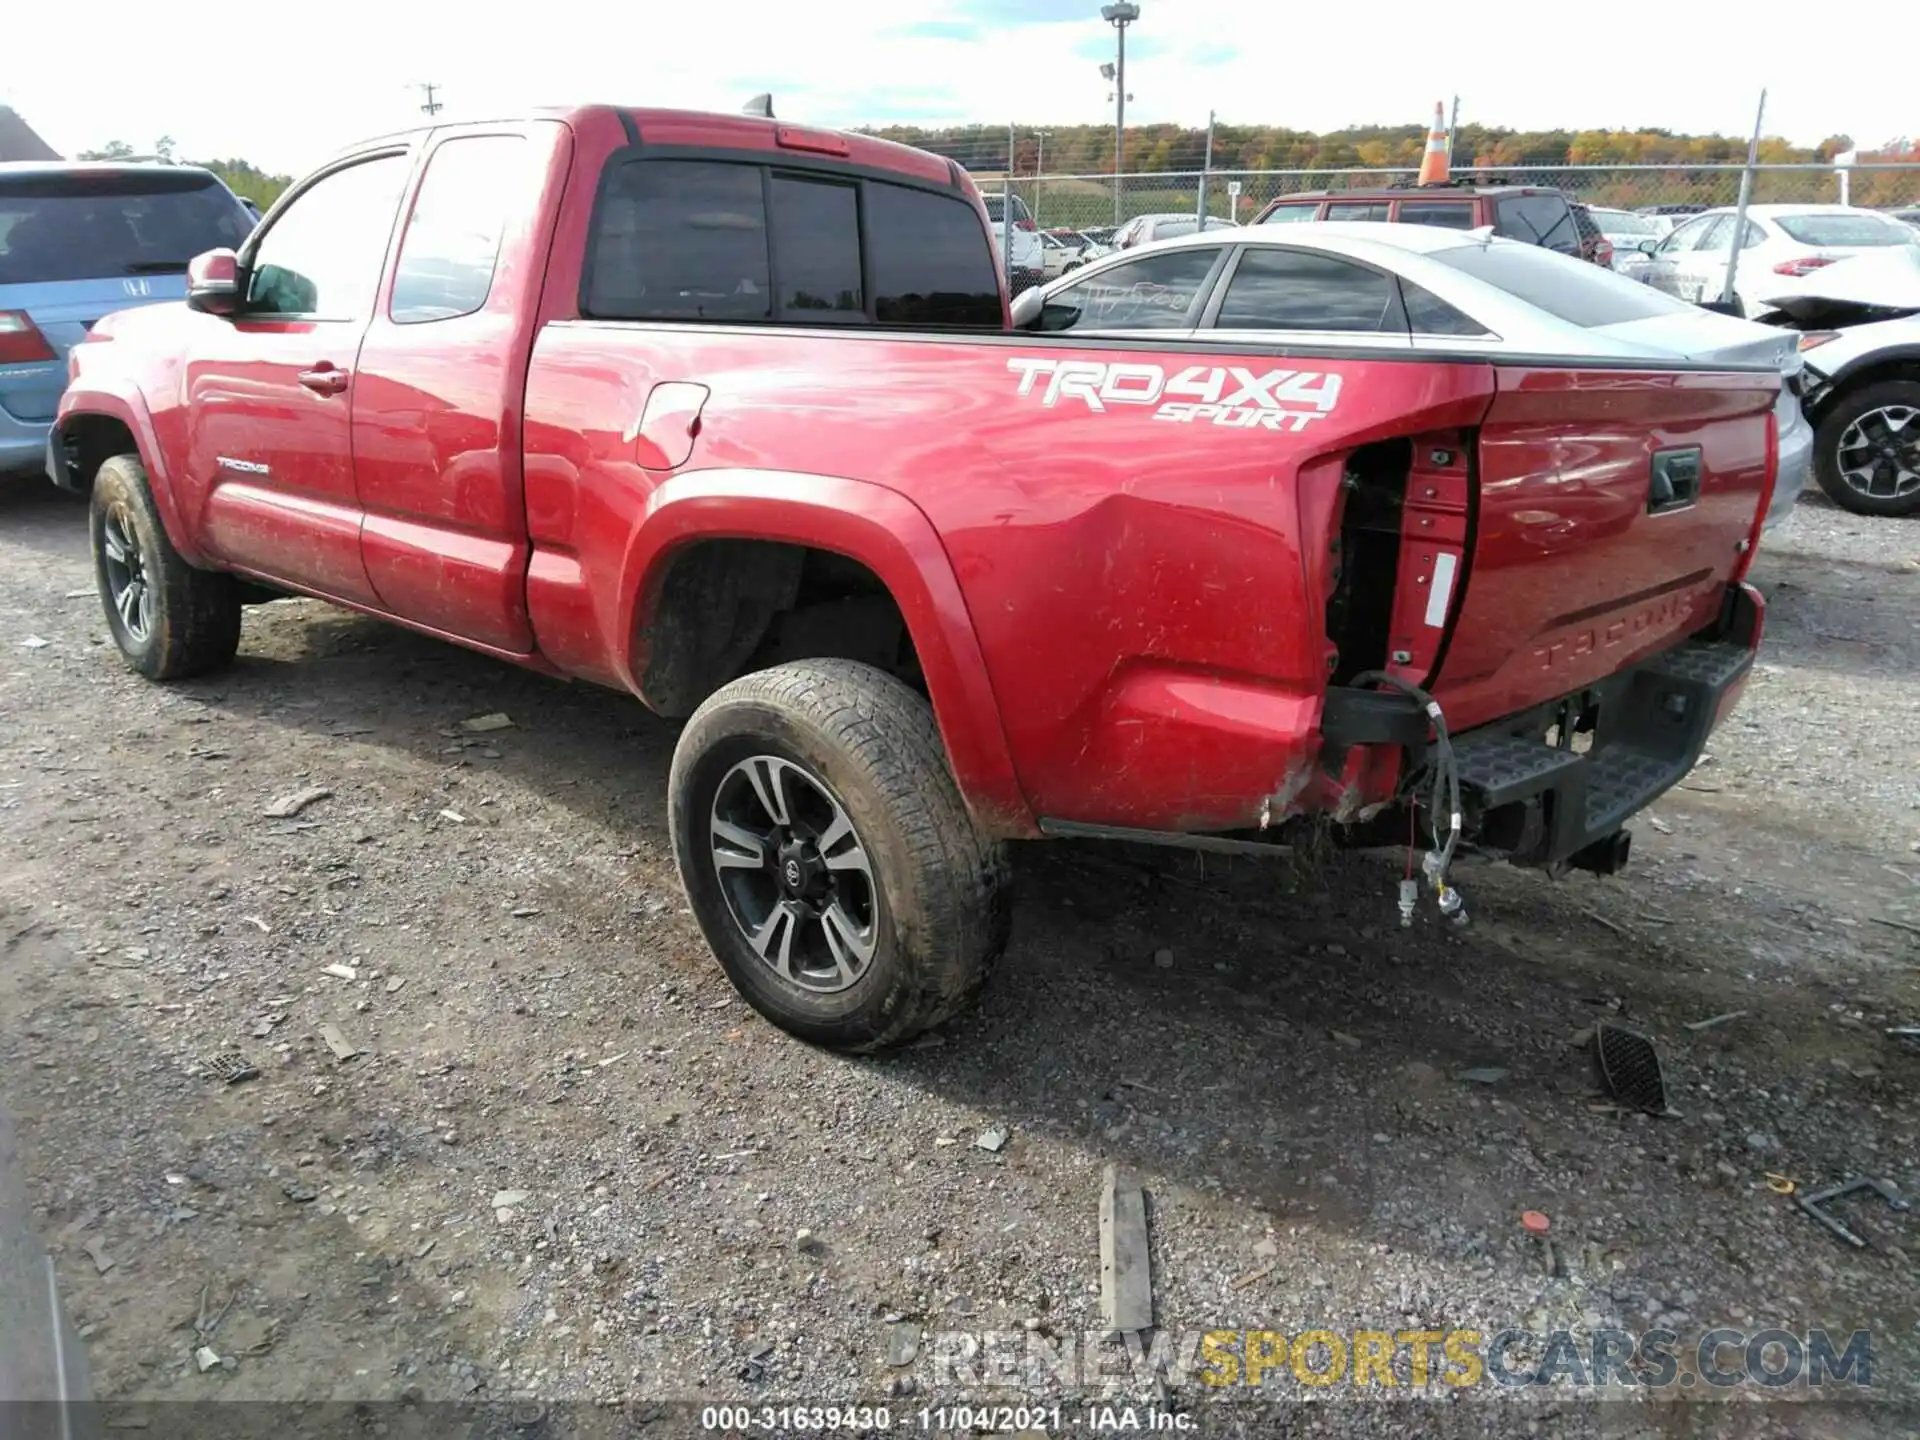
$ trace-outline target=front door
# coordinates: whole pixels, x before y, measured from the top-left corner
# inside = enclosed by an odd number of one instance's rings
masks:
[[[232,319],[201,326],[187,363],[188,503],[202,507],[199,529],[212,553],[236,568],[325,596],[370,606],[379,604],[361,557],[360,534],[363,512],[354,481],[350,417],[358,354],[370,318],[409,165],[407,151],[390,151],[345,162],[310,181],[243,254],[248,284],[245,304]]]

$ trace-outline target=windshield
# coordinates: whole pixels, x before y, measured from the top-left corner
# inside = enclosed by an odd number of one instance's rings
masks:
[[[1565,322],[1587,329],[1695,310],[1694,306],[1643,284],[1582,260],[1523,243],[1470,245],[1433,252],[1428,258],[1496,287]]]
[[[254,222],[236,198],[208,173],[154,168],[152,172],[52,172],[0,177],[0,285],[185,272],[189,260],[206,249],[237,247],[247,238]]]
[[[1885,246],[1916,243],[1911,230],[1875,215],[1833,213],[1775,217],[1775,223],[1793,239],[1803,244],[1817,246]]]
[[[1653,218],[1625,212],[1601,209],[1592,211],[1593,217],[1603,233],[1609,235],[1632,235],[1652,237],[1662,233],[1662,228]]]

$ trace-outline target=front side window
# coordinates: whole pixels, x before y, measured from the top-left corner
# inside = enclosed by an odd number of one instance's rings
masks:
[[[1674,254],[1692,251],[1712,223],[1712,218],[1696,218],[1677,227],[1665,238],[1658,248],[1658,253]]]
[[[1569,204],[1563,196],[1547,194],[1504,196],[1498,202],[1496,214],[1496,234],[1565,253],[1577,253],[1579,246],[1579,235]]]
[[[1221,329],[1294,330],[1373,332],[1388,328],[1400,329],[1394,302],[1394,283],[1387,275],[1334,257],[1293,250],[1250,248],[1244,253],[1228,287],[1215,324]]]
[[[253,251],[246,310],[249,315],[295,316],[332,321],[361,320],[370,314],[408,169],[406,156],[387,155],[356,163],[323,176],[291,201]]]
[[[1151,254],[1104,269],[1052,295],[1047,302],[1047,330],[1094,329],[1189,329],[1192,313],[1221,252],[1215,248],[1175,250]]]
[[[1389,205],[1384,202],[1337,202],[1328,204],[1325,219],[1329,221],[1384,221],[1388,219]]]
[[[389,314],[397,324],[425,323],[474,313],[485,305],[492,284],[508,213],[525,189],[514,182],[533,178],[525,164],[526,143],[521,136],[458,136],[441,144],[432,155],[416,195],[396,265]]]
[[[1400,204],[1398,218],[1400,222],[1463,230],[1475,229],[1475,207],[1472,201],[1405,201]]]

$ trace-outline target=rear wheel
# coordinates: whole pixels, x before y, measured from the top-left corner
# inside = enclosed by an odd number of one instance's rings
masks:
[[[1007,942],[1009,916],[1005,848],[979,834],[958,793],[928,704],[902,683],[875,667],[840,659],[787,664],[743,677],[715,693],[694,714],[677,744],[670,780],[672,838],[683,884],[714,954],[740,994],[773,1023],[808,1042],[846,1051],[878,1050],[904,1041],[950,1017],[972,1000]]]
[[[1842,397],[1822,420],[1815,435],[1815,474],[1823,490],[1837,504],[1854,513],[1891,517],[1920,513],[1920,380],[1883,381]]]
[[[237,649],[241,624],[241,605],[238,588],[230,575],[193,568],[172,546],[152,500],[145,469],[136,455],[121,455],[104,461],[93,483],[90,504],[90,530],[97,583],[114,641],[133,668],[153,680],[170,680],[204,673],[230,662]]]

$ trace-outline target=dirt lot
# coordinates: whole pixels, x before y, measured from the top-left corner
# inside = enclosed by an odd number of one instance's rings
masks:
[[[1920,1218],[1856,1196],[1840,1208],[1868,1245],[1852,1250],[1766,1186],[1767,1171],[1815,1188],[1864,1173],[1920,1195],[1920,1052],[1884,1032],[1920,1021],[1920,525],[1855,520],[1811,501],[1767,547],[1755,574],[1772,599],[1765,665],[1703,767],[1637,825],[1635,869],[1615,880],[1468,869],[1469,931],[1396,928],[1393,867],[1358,857],[1322,868],[1059,846],[1021,852],[1015,944],[980,1009],[919,1048],[886,1060],[843,1061],[788,1041],[734,1000],[682,906],[662,817],[673,730],[622,696],[560,685],[311,602],[251,610],[238,666],[221,677],[162,690],[123,669],[92,594],[82,508],[37,484],[0,491],[0,1095],[21,1133],[30,1192],[103,1396],[132,1407],[175,1399],[888,1400],[900,1411],[961,1395],[932,1332],[1010,1330],[1058,1339],[1099,1328],[1098,1191],[1109,1160],[1138,1174],[1150,1197],[1156,1318],[1161,1329],[1673,1329],[1687,1340],[1710,1328],[1871,1331],[1880,1404],[1768,1405],[1767,1424],[1811,1434],[1882,1434],[1920,1388]],[[1418,1429],[1467,1408],[1473,1432],[1549,1433],[1497,1385],[1412,1407],[1405,1390],[1307,1389],[1285,1371],[1272,1383],[1342,1434]],[[1659,1038],[1678,1116],[1658,1120],[1606,1107],[1575,1037],[1598,1019],[1625,1017]],[[1752,1384],[1570,1412],[1587,1428],[1758,1434]],[[1517,1221],[1526,1208],[1550,1215],[1560,1275]],[[262,814],[273,799],[315,785],[333,792],[288,820]],[[261,1071],[234,1085],[206,1072],[223,1051]],[[508,713],[512,729],[466,735],[462,719]],[[233,1362],[200,1372],[198,1344]]]

